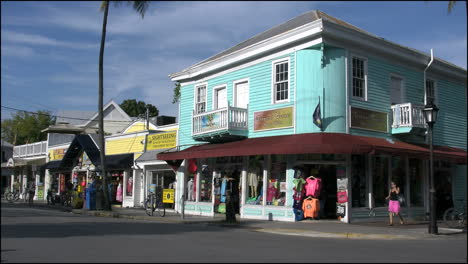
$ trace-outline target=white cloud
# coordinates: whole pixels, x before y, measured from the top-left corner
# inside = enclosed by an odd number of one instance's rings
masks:
[[[2,56],[10,56],[22,58],[31,58],[37,55],[32,48],[22,46],[2,45],[1,46],[1,50]]]
[[[70,48],[75,49],[95,49],[99,48],[99,44],[95,43],[94,44],[88,43],[71,42],[67,41],[61,41],[36,34],[28,34],[4,30],[2,36],[5,42],[19,43],[28,44],[39,45],[54,46],[58,46]]]

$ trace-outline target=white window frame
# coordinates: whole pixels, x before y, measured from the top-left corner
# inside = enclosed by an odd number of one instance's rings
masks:
[[[290,57],[287,57],[283,58],[272,61],[271,85],[271,92],[272,96],[271,99],[271,103],[274,104],[285,103],[290,101],[290,95],[291,87],[290,76],[291,70]],[[288,78],[287,82],[288,86],[288,98],[283,100],[276,100],[275,78],[276,71],[275,68],[275,64],[281,64],[283,63],[288,63],[288,68],[287,66],[288,71],[287,78]]]
[[[350,65],[349,70],[350,70],[349,74],[350,76],[350,85],[349,83],[350,94],[353,99],[364,101],[368,101],[368,59],[365,57],[359,55],[353,54],[351,54]],[[355,58],[363,61],[364,67],[364,82],[363,93],[363,97],[359,97],[354,95],[353,90],[353,77],[354,79],[353,70],[353,59]]]
[[[217,90],[226,89],[226,101],[228,101],[227,90],[227,84],[220,84],[222,85],[218,85],[214,87],[213,86],[212,99],[212,109],[215,110],[219,109],[217,103]],[[228,106],[228,103],[226,103],[226,106]]]
[[[249,78],[244,78],[242,79],[241,79],[233,81],[233,87],[232,85],[233,93],[233,106],[237,106],[237,92],[236,85],[240,83],[247,83],[248,87],[249,95],[249,101],[248,106],[250,103],[250,82]]]
[[[389,96],[389,100],[391,100],[391,81],[392,77],[395,78],[401,79],[401,84],[402,86],[400,91],[401,93],[401,102],[402,104],[406,102],[406,81],[404,76],[394,73],[390,73],[389,78],[389,92],[390,92]]]
[[[438,102],[437,84],[437,81],[434,79],[436,78],[426,78],[425,82],[426,81],[432,81],[434,86],[433,85],[434,91],[434,102],[437,106]],[[427,105],[427,86],[425,83],[424,98],[424,104]]]
[[[195,114],[199,114],[204,112],[198,112],[198,108],[197,107],[199,103],[197,99],[198,97],[198,88],[202,86],[205,86],[205,112],[207,112],[208,108],[207,110],[208,88],[208,83],[207,82],[203,83],[197,84],[194,86],[194,110]]]

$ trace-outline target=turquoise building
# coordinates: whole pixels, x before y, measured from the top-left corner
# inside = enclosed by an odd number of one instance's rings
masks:
[[[158,159],[180,164],[177,177],[176,210],[184,210],[185,214],[212,215],[225,212],[225,191],[229,188],[234,194],[235,206],[242,218],[288,221],[302,220],[301,210],[304,199],[320,202],[321,211],[315,210],[303,220],[338,219],[345,222],[388,220],[387,197],[392,180],[398,183],[406,200],[401,209],[403,217],[413,219],[424,219],[429,211],[427,126],[422,113],[425,104],[434,103],[440,108],[438,120],[434,127],[435,183],[439,197],[450,197],[456,203],[466,199],[467,115],[466,70],[429,54],[388,41],[315,9],[257,35],[235,46],[170,76],[172,80],[182,84],[179,111],[179,151],[159,154]],[[319,193],[301,193],[302,181],[316,180],[321,179],[322,186]],[[450,201],[440,198],[438,204],[438,215],[449,205]],[[375,215],[369,214],[369,208],[374,209]]]

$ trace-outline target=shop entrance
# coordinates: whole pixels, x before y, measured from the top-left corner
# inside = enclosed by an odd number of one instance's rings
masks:
[[[171,170],[159,170],[157,171],[151,171],[150,177],[148,177],[148,190],[152,190],[154,187],[156,191],[158,190],[162,191],[165,189],[174,189],[175,191],[176,183],[175,185],[176,180],[176,176],[174,172]],[[164,206],[168,209],[174,209],[175,203],[165,203]]]
[[[320,209],[319,219],[337,219],[338,217],[336,213],[337,193],[337,165],[325,164],[302,164],[298,166],[304,173],[302,177],[306,179],[311,176],[318,178],[320,178],[322,182],[322,186],[320,190],[320,193],[317,198],[320,200],[320,204],[321,210]],[[308,198],[305,195],[304,199]]]

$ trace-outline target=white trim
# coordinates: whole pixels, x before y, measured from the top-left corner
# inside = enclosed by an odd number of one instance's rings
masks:
[[[205,63],[198,65],[193,68],[188,68],[180,72],[169,75],[173,81],[174,81],[192,78],[228,65],[275,49],[293,42],[299,41],[319,34],[322,30],[322,20],[319,19],[312,22],[262,41],[242,49]],[[189,71],[193,70],[193,72]]]
[[[201,86],[205,86],[205,113],[208,109],[207,108],[208,90],[208,82],[201,82],[194,85],[194,106],[193,113],[197,113],[198,115],[197,108],[197,94],[198,90],[197,88]]]
[[[132,120],[125,111],[122,110],[121,107],[112,100],[109,100],[111,101],[104,106],[103,107],[103,116],[105,111],[105,110],[112,105],[117,109],[117,111],[121,113],[124,117],[126,119],[129,121],[133,121]],[[82,127],[84,127],[88,126],[91,122],[95,121],[99,121],[97,120],[99,113],[99,111],[91,117]],[[103,122],[104,120],[104,115],[103,117]]]
[[[434,78],[430,77],[426,77],[426,80],[424,81],[429,81],[427,80],[433,81],[434,87],[434,102],[437,106],[439,102],[438,97],[437,80]],[[424,95],[424,100],[423,100],[425,105],[427,105],[427,87],[425,84]],[[466,92],[466,89],[465,90]]]
[[[351,53],[351,57],[350,62],[351,65],[349,69],[351,73],[350,74],[350,82],[349,89],[351,90],[350,93],[351,97],[354,99],[367,102],[368,100],[368,58],[364,56],[356,54],[357,53]],[[364,65],[364,86],[363,97],[360,97],[354,96],[353,91],[353,87],[352,83],[353,79],[353,75],[352,73],[353,69],[352,62],[353,58],[356,58],[363,61]]]
[[[276,53],[273,53],[267,56],[249,62],[235,67],[230,68],[224,71],[219,72],[205,77],[199,80],[193,81],[181,82],[181,86],[185,86],[194,84],[218,77],[223,75],[229,73],[255,65],[287,54],[294,52],[294,51],[304,49],[322,43],[322,38],[316,38],[316,39],[290,48]]]
[[[147,131],[141,132],[143,131],[138,131],[138,132],[126,134],[118,135],[114,135],[106,137],[105,136],[105,141],[111,141],[123,139],[128,138],[143,136],[147,135],[148,133]]]
[[[214,110],[219,109],[217,105],[215,105],[215,102],[217,102],[216,90],[226,89],[226,104],[227,102],[226,106],[228,106],[228,99],[227,88],[227,84],[225,83],[213,87],[212,90],[212,110]]]
[[[427,67],[427,62],[431,59],[430,55],[383,39],[383,38],[367,33],[360,32],[325,20],[322,22],[324,29],[321,35],[325,38],[324,42],[331,44],[337,42],[343,45],[364,51],[367,53],[375,53],[380,54],[391,60],[396,60],[401,62],[399,63],[411,64],[421,72],[421,67]],[[456,79],[458,83],[466,83],[466,69],[463,68],[438,58],[434,58],[434,62],[431,67],[432,71],[436,71],[452,79]]]
[[[392,86],[391,88],[392,83],[391,82],[392,78],[401,79],[400,96],[400,98],[401,102],[397,104],[402,104],[406,102],[406,81],[404,76],[396,73],[390,72],[392,73],[389,73],[389,88],[390,95],[389,93],[390,104],[392,103],[391,100],[391,92]]]
[[[280,59],[274,60],[271,63],[271,104],[278,104],[290,102],[290,89],[291,91],[290,72],[291,66],[290,59],[290,56],[285,57]],[[275,65],[277,64],[281,64],[284,63],[288,63],[288,74],[287,78],[288,93],[288,97],[286,100],[282,100],[276,101],[275,79]]]
[[[347,111],[349,107],[349,76],[348,72],[349,68],[349,52],[346,48],[345,50],[345,99],[346,107],[345,105],[346,112],[345,123],[346,121],[346,134],[349,134],[350,132],[349,112]]]
[[[296,116],[296,111],[297,99],[296,101],[297,95],[296,97],[297,93],[297,50],[295,50],[294,53],[294,118],[293,122],[296,123],[296,119],[295,119],[297,115]],[[293,133],[296,134],[296,127],[294,124],[294,131]]]
[[[247,83],[248,87],[249,96],[248,101],[248,106],[250,103],[250,79],[249,77],[241,79],[235,80],[234,79],[232,86],[233,96],[232,105],[236,107],[237,107],[237,95],[236,97],[237,92],[236,85],[242,83]]]

